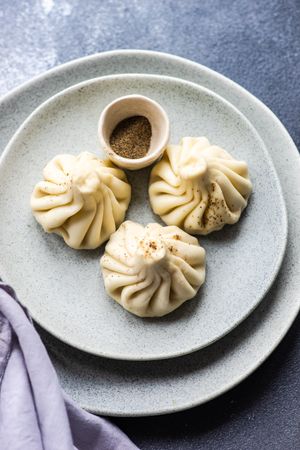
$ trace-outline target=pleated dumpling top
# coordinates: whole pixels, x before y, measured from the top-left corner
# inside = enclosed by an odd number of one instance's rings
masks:
[[[124,171],[116,167],[108,160],[103,160],[88,152],[84,152],[76,156],[69,154],[58,155],[47,164],[43,172],[43,181],[38,182],[33,191],[31,198],[31,208],[36,219],[47,233],[55,233],[62,236],[67,245],[75,249],[94,249],[104,243],[123,221],[131,198],[131,188],[128,182]]]
[[[205,280],[205,251],[199,244],[197,239],[175,226],[164,227],[155,223],[149,224],[145,227],[135,222],[126,221],[120,227],[110,238],[105,248],[105,252],[101,260],[101,266],[105,287],[109,295],[130,312],[138,316],[147,317],[164,316],[177,308],[187,300],[195,296],[198,290]]]
[[[235,159],[225,150],[215,145],[211,145],[206,137],[184,137],[178,145],[169,145],[166,150],[162,159],[152,169],[149,188],[149,195],[152,208],[155,213],[159,215],[166,224],[179,226],[187,232],[193,234],[207,234],[213,231],[219,230],[226,224],[233,224],[238,221],[252,191],[252,186],[248,173],[248,167],[246,162]]]

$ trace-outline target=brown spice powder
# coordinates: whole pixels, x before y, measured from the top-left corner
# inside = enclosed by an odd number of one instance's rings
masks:
[[[149,244],[149,247],[154,250],[157,250],[157,243],[155,241],[151,241]]]
[[[110,146],[115,153],[122,157],[136,159],[144,157],[147,153],[149,149],[152,133],[150,122],[145,116],[134,116],[123,120],[115,127],[110,138]]]

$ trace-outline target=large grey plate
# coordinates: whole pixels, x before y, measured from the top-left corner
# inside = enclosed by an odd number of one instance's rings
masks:
[[[169,77],[142,75],[120,75],[90,80],[63,91],[39,107],[25,122],[15,135],[6,149],[0,164],[0,209],[3,215],[0,225],[0,253],[8,257],[0,262],[0,272],[14,287],[35,320],[51,333],[72,346],[94,354],[113,358],[135,360],[163,359],[186,354],[206,346],[223,336],[243,320],[254,309],[270,287],[279,269],[285,249],[287,230],[286,212],[278,179],[263,142],[248,120],[234,107],[211,91],[189,82]],[[71,153],[90,150],[98,153],[97,124],[101,110],[116,97],[136,93],[151,97],[162,105],[169,116],[171,125],[171,141],[176,142],[183,136],[205,135],[215,144],[222,146],[237,158],[248,161],[254,190],[249,206],[238,224],[201,239],[207,253],[207,273],[206,282],[194,299],[186,303],[174,313],[159,319],[142,319],[130,314],[106,295],[99,269],[99,250],[92,252],[72,251],[58,236],[45,234],[32,216],[29,206],[29,198],[34,185],[41,177],[44,165],[58,153]],[[127,218],[145,224],[158,220],[152,213],[147,195],[149,172],[148,168],[143,171],[129,172],[128,177],[132,187],[132,198]]]
[[[286,254],[278,277],[268,294],[251,316],[222,340],[193,354],[176,359],[157,362],[138,362],[118,361],[95,357],[71,349],[48,335],[44,337],[63,387],[70,396],[86,409],[103,414],[135,416],[168,413],[191,407],[218,396],[241,381],[256,369],[270,354],[281,340],[291,325],[299,310],[300,300],[300,214],[300,187],[299,178],[300,168],[299,155],[289,135],[277,118],[260,102],[239,86],[222,76],[202,66],[174,56],[144,51],[116,51],[81,59],[55,69],[12,92],[0,103],[1,146],[2,150],[18,126],[39,103],[63,88],[88,78],[124,71],[167,74],[185,78],[213,89],[237,106],[253,123],[268,147],[282,184],[289,215],[289,237]]]

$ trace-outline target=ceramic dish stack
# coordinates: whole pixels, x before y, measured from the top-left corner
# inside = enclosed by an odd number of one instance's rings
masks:
[[[7,146],[0,164],[0,207],[3,219],[0,225],[0,254],[7,257],[0,260],[0,276],[12,284],[37,323],[64,388],[68,394],[84,408],[100,414],[134,416],[159,414],[177,411],[205,402],[228,390],[247,376],[271,353],[289,328],[299,309],[297,278],[300,269],[299,246],[296,236],[300,229],[300,219],[292,211],[299,206],[299,156],[291,139],[277,118],[260,102],[236,84],[204,67],[176,57],[159,53],[135,51],[116,51],[93,56],[69,63],[33,80],[5,97],[0,105],[1,128],[7,133],[1,135],[1,149]],[[59,237],[42,233],[32,217],[28,204],[31,191],[46,162],[59,153],[102,152],[97,137],[97,123],[101,110],[116,97],[136,93],[148,96],[159,102],[168,113],[171,126],[171,142],[176,142],[184,135],[203,135],[248,162],[255,192],[239,224],[200,239],[207,252],[207,281],[196,297],[168,316],[156,319],[142,319],[131,315],[106,296],[100,275],[99,258],[104,250],[76,251],[67,247]],[[132,200],[126,218],[145,224],[160,220],[152,212],[147,200],[149,169],[127,173],[133,191]]]

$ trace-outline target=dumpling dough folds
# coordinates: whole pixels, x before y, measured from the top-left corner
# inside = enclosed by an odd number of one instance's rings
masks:
[[[175,226],[164,227],[153,222],[145,227],[139,224],[129,221],[125,221],[116,232],[112,234],[109,241],[106,245],[105,251],[100,263],[102,270],[105,287],[109,295],[130,312],[141,317],[147,317],[164,316],[177,308],[187,300],[195,296],[199,288],[205,280],[205,250],[199,245],[198,240]]]
[[[150,179],[149,192],[150,200],[153,211],[160,216],[166,224],[179,226],[189,233],[204,235],[216,230],[220,230],[225,224],[233,224],[238,221],[252,191],[252,185],[248,175],[248,165],[243,161],[238,161],[223,149],[210,143],[206,137],[184,137],[178,145],[172,145],[168,146],[161,161],[156,164],[152,170]]]
[[[77,156],[66,154],[57,156],[47,164],[43,171],[44,180],[37,183],[31,197],[31,208],[36,219],[46,232],[59,234],[69,246],[75,249],[95,249],[110,237],[124,219],[131,197],[131,188],[127,181],[124,171],[116,167],[108,160],[101,160],[97,156],[87,152],[83,152]]]

